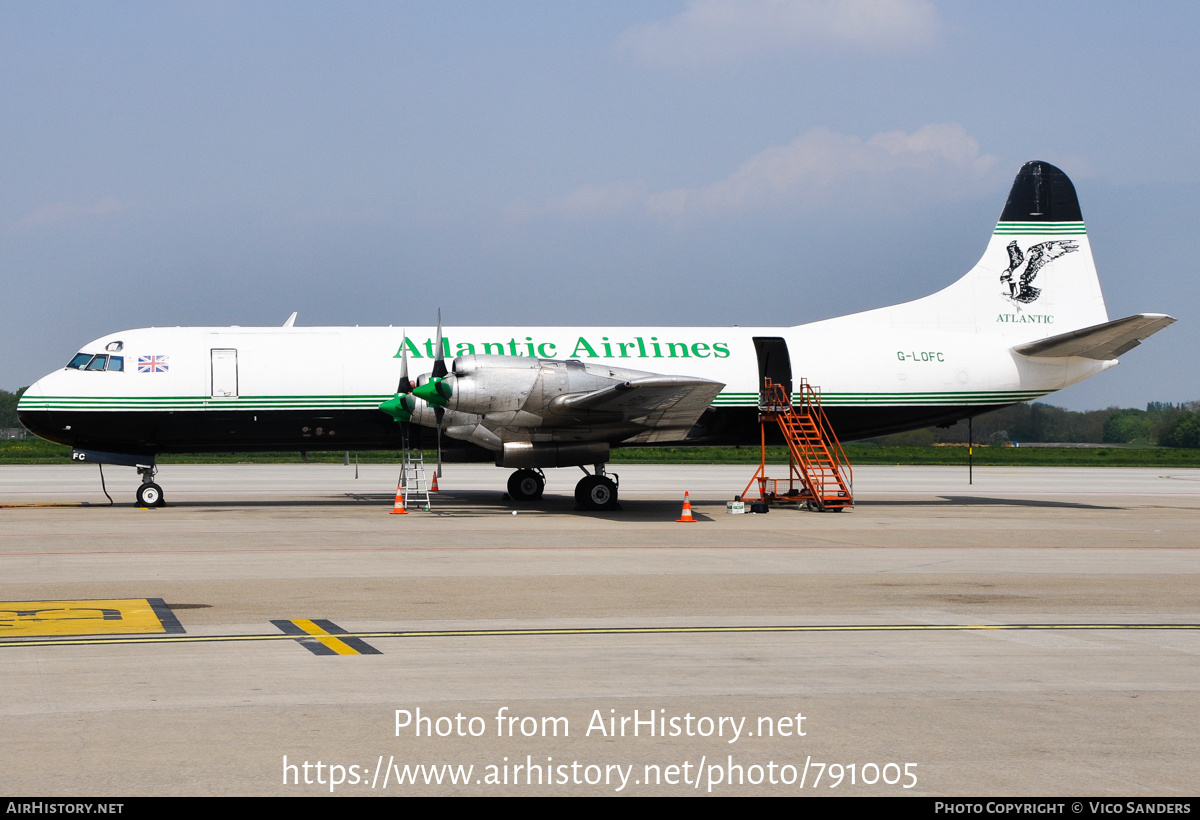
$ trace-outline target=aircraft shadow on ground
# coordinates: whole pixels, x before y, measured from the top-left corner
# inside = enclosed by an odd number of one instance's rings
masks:
[[[419,503],[412,499],[408,504],[408,514],[447,517],[494,517],[500,515],[570,515],[632,523],[650,523],[676,520],[681,515],[682,503],[677,500],[636,499],[620,501],[619,509],[612,511],[589,511],[580,509],[572,496],[548,494],[537,502],[516,502],[495,491],[467,492],[442,492],[431,494],[429,511],[425,510],[423,500]],[[175,501],[168,498],[165,508],[210,509],[330,508],[351,506],[392,507],[395,499],[392,493],[345,493],[340,495],[303,498],[256,499],[187,499]],[[698,521],[712,520],[713,513],[725,514],[724,502],[693,502],[693,516]],[[90,507],[108,507],[106,503],[82,505]],[[117,501],[116,508],[133,506]],[[707,515],[702,508],[706,506],[710,508]]]
[[[938,507],[951,506],[1011,506],[1037,508],[1050,508],[1096,510],[1114,510],[1125,509],[1121,507],[1039,499],[997,498],[973,496],[942,496],[934,499],[900,500],[875,500],[857,501],[856,505],[862,507],[881,507],[886,506],[909,507],[932,506]]]
[[[423,503],[411,502],[408,507],[410,514],[428,514],[453,517],[490,516],[505,514],[559,515],[568,514],[600,519],[633,522],[658,522],[677,519],[682,511],[679,500],[623,499],[616,511],[591,511],[580,509],[571,496],[548,494],[537,502],[518,502],[492,491],[470,492],[441,492],[431,495],[430,511],[425,511]],[[393,506],[395,495],[380,493],[346,493],[338,495],[302,498],[256,499],[188,499],[180,501],[167,500],[167,508],[326,508],[352,505]],[[858,508],[904,507],[959,507],[988,506],[1088,510],[1119,510],[1125,507],[1055,500],[942,495],[935,498],[917,499],[880,499],[855,501]],[[725,515],[724,502],[705,501],[692,499],[693,516],[699,521],[712,521],[715,517]],[[772,507],[773,512],[811,512],[791,505]],[[103,509],[108,503],[63,504]],[[116,508],[132,506],[118,501]]]

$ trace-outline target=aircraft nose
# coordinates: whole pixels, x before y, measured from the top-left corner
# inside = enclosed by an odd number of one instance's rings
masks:
[[[35,401],[42,398],[44,394],[42,384],[42,380],[38,380],[24,390],[18,402],[18,410],[23,409],[26,404],[30,404]]]
[[[28,430],[36,435],[40,435],[45,431],[48,420],[44,399],[45,394],[41,379],[25,390],[18,401],[17,414],[19,422]]]

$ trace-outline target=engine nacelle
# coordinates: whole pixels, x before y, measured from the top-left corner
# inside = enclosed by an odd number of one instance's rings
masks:
[[[606,463],[610,456],[610,445],[606,442],[594,442],[574,444],[535,443],[523,442],[505,442],[502,449],[495,454],[497,466],[508,468],[528,468],[561,467],[600,464]]]
[[[541,368],[538,359],[509,356],[464,356],[454,359],[452,373],[445,378],[453,391],[445,407],[460,412],[483,416],[493,413],[511,413],[524,408],[539,382]]]

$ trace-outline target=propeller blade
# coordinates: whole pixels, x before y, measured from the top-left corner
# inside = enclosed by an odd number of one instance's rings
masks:
[[[411,393],[436,409],[445,408],[453,394],[453,383],[448,380],[449,373],[445,360],[443,336],[441,318],[439,308],[436,337],[437,357],[434,362],[432,371],[424,382],[416,385]],[[441,419],[439,414],[439,425]]]
[[[407,345],[402,345],[402,361],[401,372],[396,391],[394,397],[378,405],[381,411],[393,417],[394,421],[402,425],[402,433],[406,433],[404,426],[411,420],[412,414],[415,409],[415,402],[410,394],[414,388],[412,383],[408,376]],[[407,340],[406,329],[403,338]]]
[[[435,378],[444,378],[448,372],[444,357],[442,325],[441,316],[439,307],[435,346],[437,353],[437,358],[434,363],[431,375]]]
[[[442,452],[441,441],[442,425],[445,413],[445,409],[441,407],[435,407],[436,426],[437,430],[436,444],[437,461],[436,476],[442,478]]]
[[[406,393],[411,393],[414,386],[408,375],[408,367],[407,344],[402,344],[402,361],[401,372],[396,392],[397,394]],[[407,342],[406,328],[403,332],[402,338]]]

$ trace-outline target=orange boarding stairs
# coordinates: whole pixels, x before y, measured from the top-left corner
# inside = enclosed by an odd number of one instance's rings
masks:
[[[819,511],[840,511],[853,505],[852,487],[853,481],[852,471],[844,452],[821,407],[819,391],[802,379],[797,396],[798,402],[794,405],[784,386],[765,378],[761,397],[759,419],[762,430],[762,460],[759,468],[741,496],[742,501],[752,500],[751,489],[757,484],[759,501],[766,503],[803,504]],[[777,422],[789,450],[789,474],[787,479],[771,479],[766,476],[766,426],[772,421]]]

